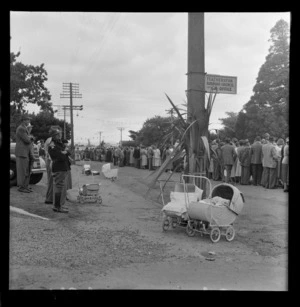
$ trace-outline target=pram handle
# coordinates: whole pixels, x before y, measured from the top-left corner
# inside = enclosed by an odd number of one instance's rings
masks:
[[[209,190],[208,197],[212,196],[211,195],[212,189],[212,185],[209,179],[205,176],[198,175],[182,174],[182,180],[184,183],[184,184],[186,183],[184,178],[186,177],[187,178],[193,178],[194,180],[193,181],[195,185],[195,179],[203,179],[207,181],[209,184]]]

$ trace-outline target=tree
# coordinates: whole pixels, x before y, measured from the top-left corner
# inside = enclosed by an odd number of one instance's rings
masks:
[[[253,88],[254,93],[249,102],[244,105],[243,110],[245,113],[245,126],[243,138],[253,138],[257,135],[261,135],[266,132],[278,137],[285,137],[288,133],[288,116],[289,94],[289,26],[287,22],[281,19],[276,24],[271,30],[271,37],[269,40],[271,44],[265,63],[261,67],[259,71],[255,86]]]
[[[53,113],[53,110],[49,101],[51,97],[49,92],[44,83],[48,80],[47,77],[47,72],[44,67],[44,63],[39,66],[27,65],[17,61],[17,57],[19,57],[20,53],[19,51],[17,54],[11,53],[10,56],[10,107],[12,116],[16,113],[23,113],[25,106],[29,103],[33,104],[37,104],[43,111],[47,110]]]
[[[156,116],[154,117],[146,120],[141,130],[138,131],[138,134],[136,140],[137,141],[139,145],[140,143],[146,146],[149,146],[153,144],[158,144],[156,145],[161,146],[164,142],[164,137],[170,133],[171,129],[171,122],[169,117],[166,117]]]
[[[228,117],[224,118],[219,118],[219,119],[224,127],[225,128],[221,129],[221,133],[225,135],[230,138],[236,137],[236,132],[235,128],[238,116],[238,113],[232,112],[224,112],[226,113]]]
[[[139,134],[138,132],[131,130],[129,130],[130,135],[129,136],[134,142],[137,138]]]
[[[31,123],[33,126],[31,133],[35,138],[36,140],[40,140],[41,139],[46,140],[49,136],[49,130],[51,126],[60,126],[63,132],[64,130],[64,121],[57,118],[50,112],[48,111],[42,111],[44,112],[40,112],[37,114],[30,114],[31,118],[32,118]],[[66,123],[66,139],[70,141],[71,135],[71,125],[68,123]],[[11,130],[11,137],[14,142],[15,140],[15,133],[16,129],[12,129],[14,130]],[[16,121],[16,128],[21,122],[21,116],[17,117],[14,118],[18,118]]]

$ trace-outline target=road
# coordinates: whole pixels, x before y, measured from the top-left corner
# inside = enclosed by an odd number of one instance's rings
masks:
[[[20,194],[14,186],[10,191],[10,205],[47,219],[25,215],[11,210],[10,217],[10,268],[9,289],[169,289],[184,290],[249,290],[284,291],[288,290],[287,278],[288,268],[288,202],[287,195],[282,189],[268,190],[261,187],[245,186],[238,186],[246,200],[242,213],[237,218],[234,224],[236,235],[232,242],[227,242],[223,236],[218,243],[212,243],[208,236],[197,233],[194,237],[188,237],[184,229],[179,228],[162,231],[162,204],[158,202],[159,189],[158,185],[145,197],[151,177],[149,170],[140,170],[130,167],[119,168],[119,177],[115,182],[105,179],[102,174],[92,177],[81,173],[82,165],[72,165],[73,190],[70,197],[76,199],[78,187],[85,183],[101,182],[100,194],[103,200],[103,204],[68,202],[69,214],[59,214],[52,211],[51,206],[44,204],[46,189],[46,177],[39,183],[33,187],[34,192],[29,194]],[[101,162],[90,162],[93,170],[101,170]],[[179,174],[174,174],[171,179],[178,180]],[[219,183],[212,181],[213,186]]]

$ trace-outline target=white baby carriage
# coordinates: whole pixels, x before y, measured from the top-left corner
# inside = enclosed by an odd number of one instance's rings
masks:
[[[82,170],[82,174],[89,175],[91,175],[92,174],[91,169],[91,165],[89,164],[84,164]]]
[[[102,165],[102,172],[105,178],[112,180],[110,181],[115,181],[118,177],[118,168],[112,169],[111,168],[111,164],[109,163]]]
[[[209,197],[198,202],[193,201],[188,203],[187,210],[188,219],[186,231],[189,236],[194,236],[196,231],[202,234],[209,234],[211,241],[215,243],[220,240],[221,235],[224,235],[227,241],[232,241],[235,236],[235,231],[233,227],[233,223],[243,208],[244,202],[244,197],[237,187],[230,184],[222,183],[213,188]]]
[[[204,190],[200,189],[195,183],[195,179],[192,183],[185,183],[183,179],[181,183],[175,183],[174,191],[170,191],[170,202],[165,205],[163,197],[162,197],[164,205],[162,209],[163,215],[163,220],[162,227],[164,231],[168,230],[171,226],[172,228],[181,227],[186,228],[189,219],[188,215],[187,210],[188,203],[193,201],[196,202],[200,201],[202,198]],[[197,176],[197,179],[207,181],[208,185],[208,195],[211,190],[211,184],[208,178],[201,176]]]

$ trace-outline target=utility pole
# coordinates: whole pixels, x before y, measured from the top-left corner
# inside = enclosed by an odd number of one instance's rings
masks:
[[[196,120],[198,121],[191,127],[190,132],[189,161],[189,174],[198,173],[205,176],[205,170],[203,167],[203,158],[199,155],[203,150],[203,146],[201,136],[208,135],[208,122],[209,118],[206,113],[205,104],[205,60],[204,37],[204,13],[188,13],[188,50],[187,95],[187,120],[189,124]]]
[[[64,115],[64,137],[66,140],[66,110],[71,110],[70,105],[52,105],[55,107],[62,108],[64,112],[63,117]],[[74,106],[74,104],[72,110],[83,110],[83,105]],[[57,115],[61,115],[59,112]]]
[[[82,94],[79,94],[79,84],[77,83],[63,83],[63,92],[60,96],[60,98],[69,98],[70,100],[70,107],[71,127],[71,149],[73,159],[74,157],[74,134],[73,115],[73,108],[74,110],[73,103],[73,98],[82,98]]]
[[[100,147],[101,145],[101,135],[103,131],[99,131],[100,138],[99,145]]]
[[[122,127],[119,127],[116,129],[120,130],[121,134],[120,146],[122,146],[122,131],[126,128]]]

